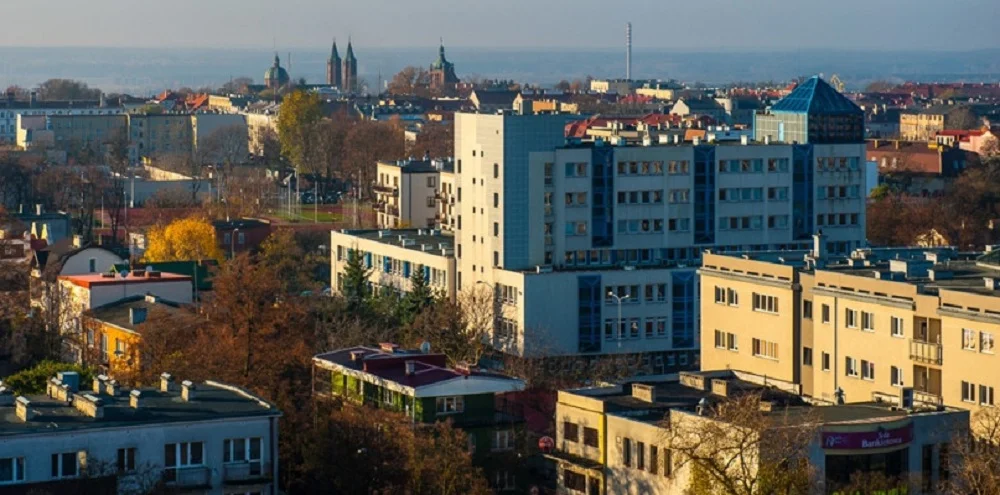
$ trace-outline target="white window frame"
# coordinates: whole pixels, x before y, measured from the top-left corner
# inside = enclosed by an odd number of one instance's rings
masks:
[[[871,381],[875,381],[875,367],[873,362],[866,360],[861,360],[861,378],[864,380]]]
[[[845,314],[845,324],[846,328],[858,328],[859,324],[858,317],[858,311],[846,307]]]
[[[892,386],[897,387],[903,387],[905,378],[903,369],[895,366],[890,366],[890,382]]]
[[[980,384],[979,387],[979,394],[978,403],[982,406],[988,406],[992,407],[994,404],[994,387]]]
[[[985,332],[981,331],[979,334],[979,352],[983,353],[992,354],[994,353],[995,340],[992,332]]]
[[[173,457],[174,465],[171,466],[167,464],[167,459],[164,459],[164,468],[166,471],[173,470],[175,473],[180,470],[195,467],[201,467],[205,465],[205,444],[201,441],[194,441],[190,442],[185,442],[169,443],[164,446],[166,451],[166,446],[173,445],[174,449]],[[197,446],[201,451],[201,463],[196,463],[192,462],[193,457],[192,454],[195,450],[192,446]],[[186,463],[181,462],[183,458],[182,453],[186,449]]]
[[[752,306],[754,311],[764,313],[777,315],[779,310],[778,297],[754,292],[752,295]]]
[[[974,330],[966,328],[963,328],[962,331],[963,340],[962,345],[963,350],[968,350],[975,351],[978,339],[977,332]]]
[[[262,465],[263,457],[263,441],[262,437],[239,437],[237,438],[228,438],[224,440],[223,447],[223,464],[258,464]],[[237,441],[241,441],[243,445],[242,452],[243,459],[237,459]],[[257,441],[257,452],[253,451],[252,445],[255,440]],[[256,454],[256,458],[253,458],[254,454]]]
[[[119,473],[132,473],[136,471],[136,466],[137,448],[133,446],[129,447],[122,447],[117,449],[116,454],[116,468]],[[121,466],[117,465],[120,456],[124,462],[123,462]]]
[[[860,377],[860,372],[858,360],[854,358],[847,356],[845,360],[845,375],[851,377],[857,378]]]
[[[976,385],[970,382],[962,381],[961,384],[962,389],[961,398],[963,402],[971,403],[975,403],[976,399],[975,393]]]
[[[891,319],[891,336],[898,338],[905,338],[905,334],[904,319],[900,317],[892,316]]]
[[[459,414],[464,412],[464,396],[444,396],[436,398],[436,415],[444,415]]]
[[[50,477],[52,479],[65,479],[76,478],[80,476],[80,460],[82,453],[78,451],[76,452],[67,452],[53,453],[50,458],[53,463],[54,461],[57,474]],[[67,456],[71,456],[74,468],[73,474],[63,474],[65,465],[64,462]]]
[[[21,456],[16,457],[0,458],[0,462],[10,462],[11,466],[11,480],[0,480],[0,485],[8,485],[20,483],[25,481],[25,458]]]
[[[514,434],[513,430],[495,430],[493,437],[493,441],[491,445],[491,451],[495,452],[504,451],[509,451],[514,449]]]
[[[875,328],[874,313],[862,311],[861,314],[861,327],[862,331],[871,332],[875,332]]]

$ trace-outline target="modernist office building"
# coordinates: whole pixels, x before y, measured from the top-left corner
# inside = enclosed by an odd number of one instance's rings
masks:
[[[454,225],[455,291],[473,290],[479,285],[492,286],[500,302],[495,345],[507,352],[523,356],[625,354],[644,354],[653,372],[694,366],[698,347],[698,283],[696,271],[702,249],[749,251],[807,248],[816,230],[823,229],[832,249],[845,252],[863,245],[865,208],[862,142],[801,144],[750,141],[726,144],[712,142],[634,146],[566,142],[563,136],[565,115],[465,114],[456,114],[455,133]],[[403,286],[406,282],[376,272],[372,282]],[[350,233],[335,235],[332,245],[352,249]],[[332,286],[337,287],[337,265]]]

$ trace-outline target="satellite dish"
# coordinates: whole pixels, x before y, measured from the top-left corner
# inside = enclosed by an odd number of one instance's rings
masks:
[[[425,341],[421,343],[420,348],[419,346],[420,350],[423,354],[429,354],[431,350],[431,345],[429,342]]]

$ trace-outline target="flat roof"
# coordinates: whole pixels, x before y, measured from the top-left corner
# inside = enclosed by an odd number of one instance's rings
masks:
[[[179,391],[182,384],[175,383],[176,391],[164,393],[156,389],[141,389],[140,407],[136,409],[130,407],[130,390],[123,388],[116,397],[90,392],[90,384],[80,384],[82,393],[87,393],[99,398],[103,404],[103,418],[89,417],[64,401],[57,400],[44,395],[30,395],[25,397],[30,401],[29,409],[36,412],[36,416],[28,423],[16,417],[15,406],[0,406],[0,437],[42,433],[56,434],[73,431],[92,429],[141,426],[172,423],[254,417],[277,416],[282,413],[269,403],[237,387],[209,381],[197,384],[194,401],[188,402],[183,400]]]
[[[339,233],[377,242],[388,245],[398,246],[417,251],[424,251],[423,246],[429,246],[428,253],[435,254],[440,254],[442,244],[448,249],[454,249],[454,237],[451,233],[435,229],[426,228],[426,229],[358,230],[351,230],[347,229],[339,231]],[[404,246],[400,236],[404,239],[414,241]]]
[[[189,281],[193,279],[189,276],[163,272],[152,272],[159,274],[151,276],[149,272],[142,272],[144,275],[137,275],[137,271],[126,272],[127,276],[123,277],[119,274],[113,274],[109,277],[107,273],[94,273],[78,275],[62,275],[57,278],[60,280],[65,280],[75,285],[86,288],[90,288],[94,286],[101,285],[138,284],[145,283],[168,282]]]

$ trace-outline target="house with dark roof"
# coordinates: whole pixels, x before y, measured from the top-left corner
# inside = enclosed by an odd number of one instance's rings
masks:
[[[253,252],[259,251],[261,245],[271,232],[271,226],[269,221],[262,219],[248,218],[213,220],[213,226],[215,230],[215,238],[220,249],[232,258],[236,253]]]
[[[132,296],[99,306],[84,312],[82,316],[86,337],[86,362],[100,366],[106,372],[113,376],[124,376],[139,369],[141,362],[139,347],[145,322],[151,317],[161,317],[182,314],[181,304],[158,297],[152,294]]]
[[[439,421],[449,421],[467,434],[474,461],[485,468],[490,481],[502,480],[500,488],[508,488],[520,476],[516,476],[518,440],[523,430],[523,415],[516,409],[512,394],[524,389],[524,382],[518,379],[468,366],[449,367],[445,354],[431,352],[428,345],[422,350],[402,350],[395,344],[383,343],[378,348],[358,346],[320,354],[313,358],[313,393],[317,398],[341,400],[404,414],[417,424],[432,424]]]
[[[500,110],[509,110],[513,109],[515,100],[520,93],[516,91],[502,90],[477,90],[473,91],[470,97],[471,102],[478,112],[483,113],[495,113]]]
[[[715,122],[725,122],[727,117],[726,109],[715,100],[710,98],[680,98],[671,108],[670,113],[675,115],[684,116],[690,115],[711,117]]]

